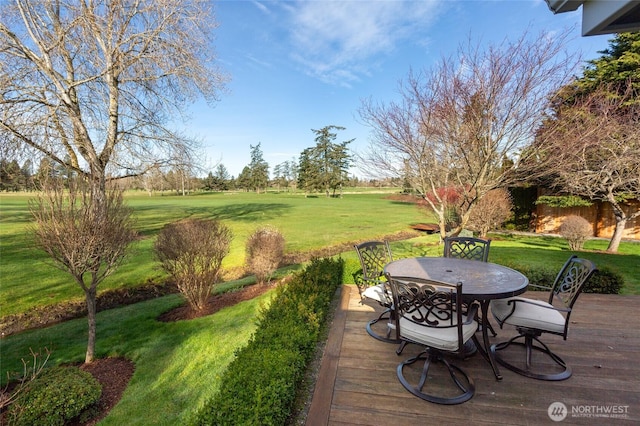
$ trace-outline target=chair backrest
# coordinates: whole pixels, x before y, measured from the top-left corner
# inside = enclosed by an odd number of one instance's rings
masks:
[[[387,241],[369,241],[354,246],[357,252],[361,265],[363,277],[364,280],[380,280],[381,277],[384,277],[384,266],[393,260],[390,248]]]
[[[597,270],[595,264],[587,259],[578,258],[575,254],[569,258],[560,271],[557,276],[552,287],[549,298],[549,303],[557,305],[560,302],[564,308],[571,309],[575,303],[586,283],[589,279]]]
[[[457,328],[458,342],[457,351],[461,351],[464,345],[463,337],[462,298],[462,283],[452,284],[430,280],[407,277],[392,276],[386,273],[387,280],[391,289],[395,311],[395,323],[397,335],[401,338],[406,337],[403,333],[401,322],[402,318],[422,326],[430,328]]]
[[[487,262],[489,253],[490,244],[491,240],[486,240],[478,238],[468,237],[444,237],[444,257],[475,260]]]

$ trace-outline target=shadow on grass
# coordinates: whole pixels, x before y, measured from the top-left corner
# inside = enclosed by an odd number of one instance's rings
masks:
[[[242,203],[238,204],[231,204],[219,207],[199,206],[198,207],[186,206],[166,205],[166,209],[175,212],[174,216],[184,219],[191,217],[210,218],[220,220],[227,220],[241,222],[254,222],[274,219],[281,216],[291,209],[291,206],[283,203]],[[144,206],[136,207],[136,215],[139,217],[138,222],[138,228],[141,234],[147,234],[154,233],[162,228],[166,222],[166,218],[159,219],[155,217],[144,218],[144,211],[156,212],[164,207],[160,205]]]

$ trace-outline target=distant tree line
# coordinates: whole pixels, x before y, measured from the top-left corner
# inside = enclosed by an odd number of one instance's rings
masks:
[[[362,180],[348,173],[353,160],[347,146],[354,140],[335,143],[337,132],[346,128],[337,126],[328,126],[318,130],[314,130],[316,145],[303,150],[298,159],[293,158],[275,165],[272,169],[264,159],[260,143],[250,146],[250,162],[237,177],[232,176],[224,164],[220,163],[204,177],[196,176],[203,173],[196,167],[189,167],[182,163],[152,167],[145,173],[139,176],[123,177],[116,180],[121,189],[146,191],[151,195],[156,192],[175,192],[182,195],[197,191],[240,191],[263,192],[267,190],[286,191],[300,190],[309,193],[323,193],[327,196],[338,196],[342,187],[369,186],[375,187],[390,186],[398,186],[402,183],[393,179],[371,180]],[[75,171],[44,158],[37,163],[30,159],[20,163],[18,159],[0,158],[0,192],[31,191],[40,188],[46,179],[56,177],[67,181],[76,175]]]

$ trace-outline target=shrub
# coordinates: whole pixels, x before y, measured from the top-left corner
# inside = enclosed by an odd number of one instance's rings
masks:
[[[292,411],[298,390],[302,384],[307,366],[313,358],[330,306],[332,298],[342,279],[344,262],[340,260],[313,260],[307,268],[298,274],[285,286],[277,287],[275,295],[269,306],[260,313],[256,332],[245,347],[239,351],[222,378],[220,391],[200,409],[189,423],[199,425],[281,425],[286,423]]]
[[[507,265],[510,267],[524,274],[529,280],[529,286],[528,290],[537,291],[544,291],[552,286],[559,271],[549,268],[542,268],[538,266],[522,265]]]
[[[610,294],[619,294],[624,284],[624,279],[622,275],[604,266],[596,271],[585,285],[583,292],[587,293]]]
[[[27,426],[39,424],[44,425],[63,425],[74,419],[88,420],[94,413],[90,408],[95,407],[101,395],[101,385],[91,374],[76,367],[56,367],[45,371],[38,377],[29,383],[27,388],[9,408],[7,414],[10,425],[19,426],[23,425]]]
[[[571,215],[566,217],[559,229],[560,235],[565,238],[568,242],[570,250],[577,251],[582,250],[584,244],[593,234],[592,225],[585,219],[580,216],[575,215]]]
[[[512,200],[508,190],[500,188],[490,191],[483,197],[479,200],[472,210],[467,225],[471,229],[478,232],[482,238],[486,238],[487,233],[492,230],[497,229],[510,217],[513,206]]]
[[[213,286],[221,281],[221,265],[224,258],[229,252],[232,234],[229,228],[218,221],[210,219],[191,219],[169,224],[164,227],[158,236],[155,246],[155,251],[164,268],[174,279],[178,289],[194,310],[200,310],[205,307]]]
[[[251,273],[255,274],[258,283],[262,284],[269,281],[276,270],[280,265],[283,259],[285,244],[285,240],[283,236],[277,229],[267,226],[257,229],[249,238],[246,245],[246,255],[247,267]]]
[[[583,293],[612,294],[619,294],[624,284],[624,278],[620,274],[605,267],[597,270],[587,282],[583,288]],[[510,267],[519,271],[528,277],[530,286],[527,290],[538,291],[545,291],[552,286],[559,271],[548,268],[535,267],[526,265],[511,265]]]

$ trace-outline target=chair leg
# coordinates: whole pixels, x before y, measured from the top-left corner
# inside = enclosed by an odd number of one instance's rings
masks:
[[[539,380],[554,381],[559,381],[568,379],[572,375],[572,371],[565,361],[549,349],[537,336],[530,333],[524,333],[510,339],[510,340],[492,345],[490,349],[498,362],[504,367],[521,375]],[[539,371],[534,371],[532,361],[533,349],[546,355],[557,365],[563,370],[555,373],[546,373]],[[508,362],[497,353],[512,345],[524,347],[525,351],[525,369],[521,368]],[[524,338],[524,342],[516,341]]]
[[[424,400],[435,403],[447,405],[452,405],[464,403],[472,398],[475,392],[475,386],[473,381],[463,370],[444,359],[440,353],[436,351],[427,350],[414,357],[408,359],[400,363],[397,368],[397,376],[402,385],[410,392],[414,395]],[[428,381],[430,368],[438,363],[442,363],[447,369],[449,375],[456,387],[459,394],[453,397],[443,397],[427,393],[423,390]],[[420,360],[424,360],[420,377],[416,385],[411,384],[404,375],[404,369]]]
[[[391,326],[393,322],[393,311],[389,308],[385,309],[378,317],[368,322],[366,326],[366,330],[369,335],[374,338],[381,341],[388,343],[399,343],[402,341],[395,336],[391,336],[396,332]],[[372,327],[382,320],[386,320],[386,329],[383,334],[375,331]]]

